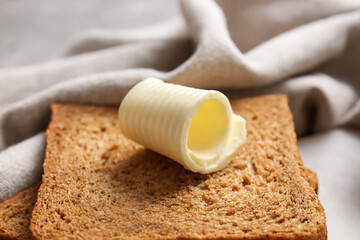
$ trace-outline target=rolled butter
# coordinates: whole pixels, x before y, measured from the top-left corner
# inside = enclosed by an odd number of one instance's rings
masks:
[[[162,80],[154,78],[147,78],[133,87],[124,98],[120,106],[118,118],[121,131],[125,136],[150,149],[176,161],[191,171],[203,173],[210,173],[221,169],[225,167],[239,148],[246,141],[246,122],[241,116],[233,114],[231,106],[226,96],[218,91],[197,89],[163,82]]]

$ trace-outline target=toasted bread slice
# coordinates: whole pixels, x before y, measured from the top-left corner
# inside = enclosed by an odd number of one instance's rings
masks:
[[[43,179],[31,220],[31,230],[35,237],[41,239],[62,238],[111,239],[261,239],[327,239],[325,212],[314,190],[305,179],[305,171],[297,148],[292,116],[288,107],[287,97],[282,95],[265,96],[231,101],[233,110],[247,120],[248,140],[225,169],[215,173],[204,175],[188,171],[180,165],[133,142],[122,135],[117,125],[117,108],[77,105],[52,104],[52,119],[47,133],[48,141]]]
[[[23,240],[29,240],[34,239],[31,233],[29,228],[32,209],[33,209],[37,195],[38,186],[27,189],[19,193],[13,197],[5,201],[0,203],[0,239]],[[315,172],[309,169],[305,168],[305,178],[314,189],[317,193],[318,187],[318,178]]]
[[[31,214],[35,204],[39,185],[32,187],[27,189],[0,203],[0,239],[10,239],[27,240],[34,239],[29,229],[30,223]]]

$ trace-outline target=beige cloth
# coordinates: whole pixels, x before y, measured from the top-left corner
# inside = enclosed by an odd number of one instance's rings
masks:
[[[93,104],[119,104],[126,93],[132,86],[145,77],[154,76],[173,83],[202,88],[218,89],[231,97],[253,96],[270,93],[285,93],[289,95],[291,109],[293,113],[297,132],[299,136],[316,131],[320,131],[339,126],[360,126],[360,1],[301,0],[287,1],[219,1],[220,8],[216,3],[209,0],[186,0],[179,2],[184,18],[171,21],[151,27],[124,31],[90,30],[75,36],[65,51],[64,57],[38,65],[0,70],[0,201],[33,184],[41,178],[42,162],[44,157],[45,141],[44,131],[49,121],[50,116],[49,103],[54,102],[71,102]]]

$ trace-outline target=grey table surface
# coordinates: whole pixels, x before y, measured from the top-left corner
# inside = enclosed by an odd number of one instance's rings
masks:
[[[12,67],[42,62],[57,57],[68,38],[81,30],[92,28],[123,29],[154,24],[170,18],[174,18],[180,16],[180,11],[175,0],[144,0],[122,1],[79,0],[75,1],[67,0],[62,1],[48,0],[0,0],[0,68]],[[320,185],[319,196],[325,209],[328,225],[329,239],[360,239],[360,129],[335,129],[330,131],[313,135],[299,139],[298,145],[305,165],[318,173]]]

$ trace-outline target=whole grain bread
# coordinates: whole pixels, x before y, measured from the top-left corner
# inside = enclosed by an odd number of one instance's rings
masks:
[[[29,225],[30,225],[31,212],[35,204],[37,193],[38,186],[29,188],[19,193],[13,197],[5,201],[0,203],[0,239],[19,240],[30,240],[34,239],[30,231]],[[318,187],[318,178],[316,173],[309,169],[305,168],[305,179],[309,182],[310,186],[314,188],[317,193]]]
[[[0,223],[0,239],[33,239],[33,238],[30,232],[29,227],[31,212],[34,206],[37,193],[37,187],[33,187],[25,190],[22,192],[4,202],[0,203],[0,216],[2,217]],[[309,183],[315,190],[317,193],[318,189],[318,178],[315,172],[314,172],[309,169],[305,168],[305,178]],[[10,221],[6,220],[8,219],[13,219]],[[23,206],[20,208],[17,206]]]
[[[29,227],[30,223],[31,213],[36,201],[38,185],[27,189],[19,193],[13,197],[5,201],[0,203],[0,239],[23,240],[30,240],[34,239],[30,231]],[[305,168],[305,178],[309,183],[317,192],[318,186],[318,179],[316,173],[309,169]]]
[[[0,239],[10,239],[27,240],[34,239],[31,233],[29,228],[30,224],[31,213],[34,207],[36,201],[37,193],[39,185],[32,187],[27,189],[0,203]]]
[[[117,125],[117,108],[76,105],[52,104],[52,119],[47,134],[48,141],[43,179],[31,220],[31,230],[37,239],[63,239],[67,238],[82,239],[251,239],[327,239],[326,219],[323,208],[314,190],[305,179],[306,174],[297,148],[292,116],[288,107],[287,97],[280,94],[232,101],[233,110],[247,120],[248,140],[225,169],[215,173],[204,175],[188,171],[175,162],[142,147],[123,136]]]

